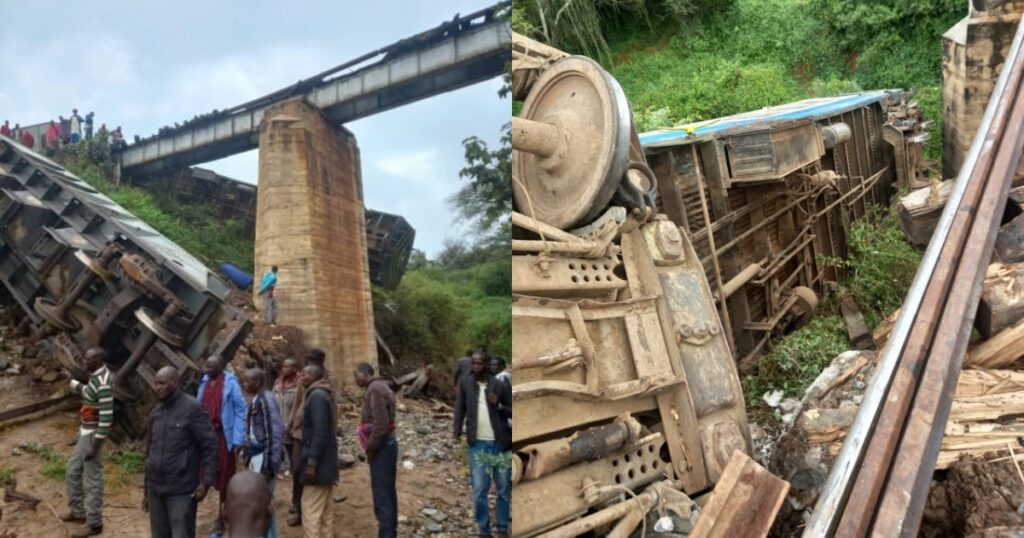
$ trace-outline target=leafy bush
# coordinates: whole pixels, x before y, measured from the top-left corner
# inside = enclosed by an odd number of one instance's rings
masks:
[[[0,486],[4,486],[13,485],[15,477],[13,469],[5,466],[0,466]]]
[[[764,408],[762,397],[767,391],[782,390],[786,396],[800,397],[821,371],[836,356],[849,348],[848,336],[843,321],[833,304],[819,306],[819,312],[808,325],[788,335],[779,341],[764,355],[757,362],[758,374],[744,377],[743,384],[748,408]]]
[[[122,470],[127,473],[134,474],[141,474],[145,469],[145,461],[142,453],[132,450],[126,450],[115,453],[112,459],[115,464]]]
[[[893,211],[888,212],[878,211],[874,218],[854,221],[848,231],[848,258],[840,260],[830,260],[832,264],[847,270],[848,274],[844,282],[865,318],[868,325],[873,328],[890,313],[899,308],[912,282],[921,259],[921,254],[907,242],[897,223],[897,218]]]

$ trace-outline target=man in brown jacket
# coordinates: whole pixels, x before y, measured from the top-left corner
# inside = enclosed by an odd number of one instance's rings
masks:
[[[371,485],[375,516],[378,523],[378,538],[395,538],[397,534],[397,519],[398,513],[396,483],[398,445],[395,435],[395,396],[385,381],[374,376],[374,367],[367,363],[359,363],[354,373],[355,380],[358,386],[366,389],[362,407],[361,419],[358,431],[359,440],[365,452],[370,465]]]
[[[303,404],[305,400],[305,389],[300,382],[298,389],[295,392],[295,398],[290,414],[287,418],[286,430],[293,441],[291,455],[291,468],[293,485],[292,494],[292,505],[289,510],[290,516],[287,523],[291,526],[297,526],[302,523],[301,510],[301,504],[303,485],[301,478],[303,470],[301,465],[302,439]],[[324,373],[323,377],[331,386],[333,391],[336,387],[331,376],[324,367],[325,353],[322,349],[315,348],[308,350],[305,360],[304,366],[315,365],[320,367]]]

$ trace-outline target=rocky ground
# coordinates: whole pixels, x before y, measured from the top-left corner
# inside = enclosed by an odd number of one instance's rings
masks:
[[[397,423],[400,448],[398,483],[400,535],[421,538],[442,538],[475,534],[470,485],[465,470],[465,447],[451,438],[451,408],[442,402],[399,399]],[[51,538],[65,535],[54,513],[66,507],[66,493],[61,469],[74,448],[69,444],[76,435],[78,419],[73,408],[40,414],[0,428],[0,482],[16,482],[17,490],[43,500],[34,510],[20,500],[0,500],[0,535],[4,538]],[[17,308],[0,305],[0,341],[0,412],[65,393],[68,377],[43,346],[34,345],[16,334]],[[376,534],[369,483],[369,470],[355,436],[361,394],[343,395],[338,414],[339,456],[343,463],[340,482],[335,490],[336,537],[364,537]],[[139,509],[142,496],[139,451],[143,445],[134,440],[105,446],[105,536],[135,538],[148,535],[148,516]],[[287,329],[259,330],[246,343],[247,354],[261,362],[297,353],[302,343],[288,337]],[[277,481],[275,507],[279,520],[279,537],[297,538],[302,535],[301,527],[288,527],[284,524],[292,487],[289,479]],[[205,535],[217,504],[215,493],[202,502],[199,511],[200,535]]]

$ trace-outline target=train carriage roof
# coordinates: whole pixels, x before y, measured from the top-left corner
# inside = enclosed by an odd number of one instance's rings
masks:
[[[770,126],[774,124],[799,120],[816,120],[835,115],[866,105],[885,100],[905,98],[909,94],[901,90],[880,90],[823,98],[813,98],[738,114],[640,134],[640,141],[644,148],[649,150],[687,144],[719,137],[730,132],[757,126]]]

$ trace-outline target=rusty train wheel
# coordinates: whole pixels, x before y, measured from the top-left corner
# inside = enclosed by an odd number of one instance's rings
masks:
[[[518,210],[548,224],[564,229],[585,224],[598,216],[611,200],[626,171],[631,127],[629,106],[621,89],[596,62],[587,58],[572,56],[555,62],[538,80],[524,104],[520,118],[555,126],[558,138],[557,150],[548,157],[522,151],[514,151],[513,168],[518,181],[512,186]]]

